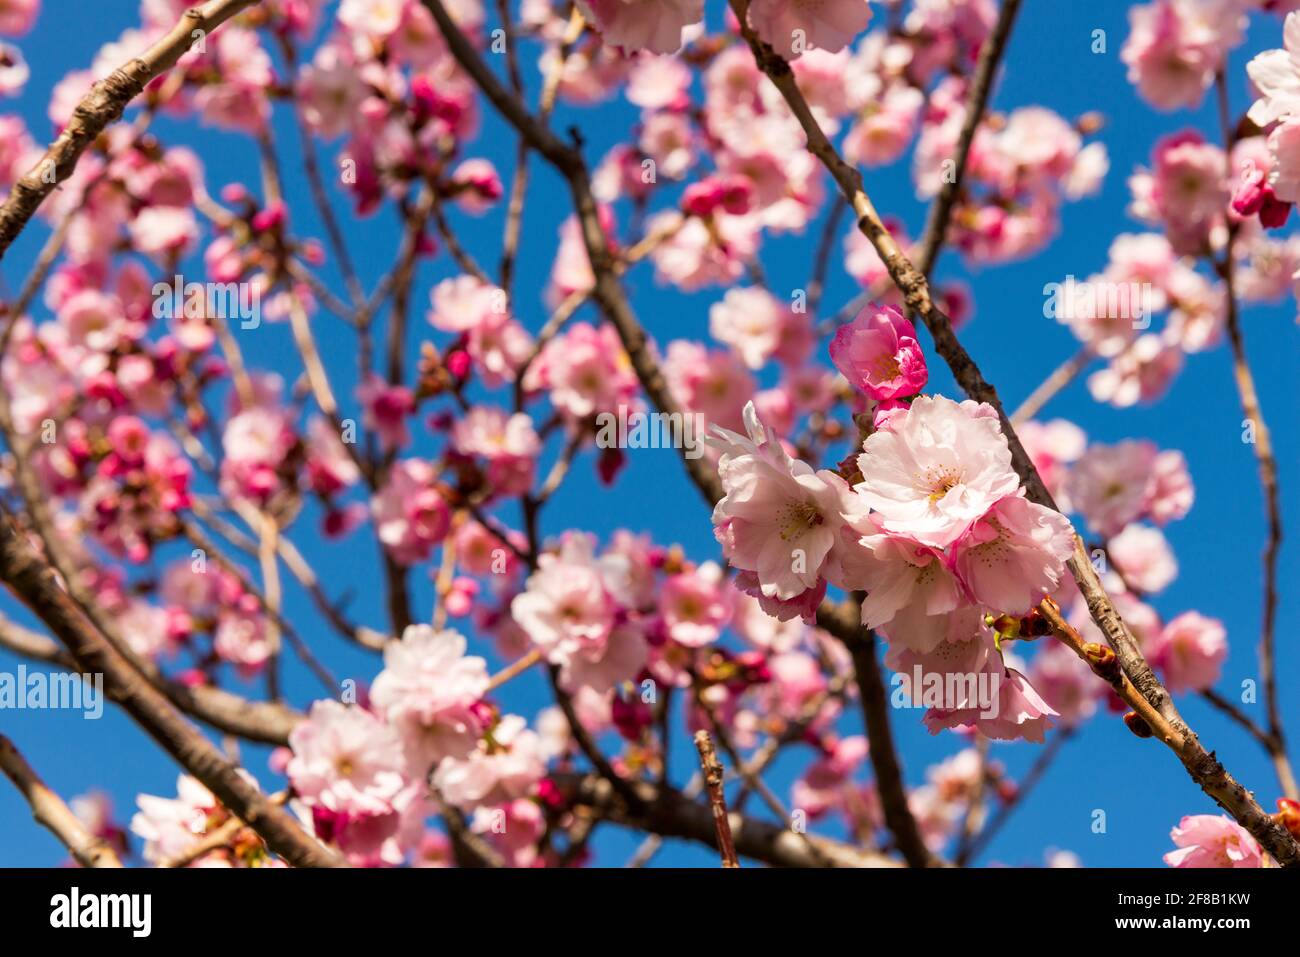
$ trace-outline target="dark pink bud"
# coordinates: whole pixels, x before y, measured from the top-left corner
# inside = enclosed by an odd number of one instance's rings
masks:
[[[280,227],[284,224],[287,218],[287,208],[282,201],[275,201],[254,215],[251,222],[253,229],[258,233],[267,232]]]
[[[1233,210],[1243,217],[1253,215],[1259,211],[1269,191],[1264,172],[1248,161],[1244,166],[1241,182],[1238,185],[1231,202]]]
[[[1262,226],[1269,229],[1278,228],[1285,224],[1288,218],[1292,204],[1278,199],[1272,192],[1272,188],[1268,187],[1266,196],[1259,209],[1259,218]]]
[[[537,785],[537,797],[542,803],[554,808],[561,808],[564,804],[564,799],[560,790],[553,780],[549,778],[542,778]]]
[[[446,367],[456,378],[461,379],[465,378],[469,373],[471,365],[471,358],[467,352],[461,350],[457,350],[450,353],[446,358]]]
[[[653,716],[649,708],[637,698],[628,700],[616,695],[611,704],[611,719],[616,728],[625,739],[631,741],[639,740],[643,732],[652,722]]]
[[[602,450],[597,462],[597,469],[598,477],[603,485],[608,486],[613,484],[617,476],[626,463],[626,457],[621,449],[613,446]]]

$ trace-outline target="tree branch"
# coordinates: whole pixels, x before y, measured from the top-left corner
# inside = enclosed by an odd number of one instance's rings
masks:
[[[174,28],[146,51],[116,69],[107,77],[95,83],[75,109],[71,120],[34,167],[16,182],[0,211],[0,260],[49,193],[71,176],[81,155],[105,128],[120,118],[129,102],[141,93],[153,79],[171,69],[196,41],[195,32],[201,31],[200,36],[210,33],[226,21],[255,4],[259,0],[210,0],[205,4],[187,10]]]
[[[250,741],[278,746],[286,745],[291,729],[304,718],[303,714],[283,704],[251,700],[214,686],[190,686],[155,673],[145,675],[181,710],[220,731]],[[46,663],[67,671],[77,672],[81,670],[76,660],[55,642],[0,615],[0,646],[26,658]],[[111,700],[121,703],[120,689],[108,687],[105,692]]]
[[[35,820],[50,831],[69,851],[80,865],[89,868],[121,868],[122,864],[114,850],[104,841],[90,833],[58,794],[48,788],[8,738],[0,734],[0,768],[11,781],[30,806]]]
[[[709,805],[695,802],[672,788],[660,788],[648,782],[639,782],[634,785],[643,810],[632,811],[620,800],[611,800],[606,788],[602,794],[601,779],[594,775],[562,773],[551,776],[558,788],[572,803],[593,807],[603,796],[611,822],[671,838],[683,838],[718,849],[718,838],[713,813]],[[817,836],[796,834],[788,828],[731,814],[730,819],[737,854],[779,867],[812,868],[829,866],[850,868],[899,867],[899,862],[889,856]],[[804,837],[817,849],[814,853]]]
[[[723,868],[740,868],[728,815],[724,787],[724,773],[708,731],[700,730],[695,733],[694,740],[699,756],[716,830],[718,846],[721,854]]]
[[[120,699],[125,710],[174,758],[236,814],[261,835],[271,849],[295,866],[341,866],[341,860],[305,833],[293,817],[273,803],[238,772],[239,768],[222,755],[200,732],[182,718],[173,705],[106,640],[96,632],[79,607],[56,583],[53,571],[40,560],[8,514],[0,514],[0,577],[27,606],[43,620],[70,652],[82,671],[104,674],[105,687]]]
[[[864,189],[860,173],[843,160],[824,133],[799,89],[789,65],[746,26],[747,0],[729,0],[759,66],[782,95],[806,133],[808,150],[823,163],[857,213],[859,227],[881,258],[910,311],[922,320],[934,340],[935,348],[967,395],[992,407],[997,413],[1017,471],[1031,501],[1056,509],[1056,505],[1026,453],[995,390],[953,332],[950,320],[932,300],[926,276],[907,258],[885,226]],[[1067,562],[1092,617],[1119,659],[1120,665],[1142,697],[1178,734],[1180,759],[1196,782],[1270,851],[1285,866],[1300,866],[1300,845],[1265,813],[1250,793],[1231,776],[1183,722],[1169,694],[1147,663],[1132,633],[1119,614],[1077,539],[1075,553]]]

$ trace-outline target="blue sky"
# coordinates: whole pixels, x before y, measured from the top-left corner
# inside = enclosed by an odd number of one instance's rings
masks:
[[[952,253],[940,259],[938,278],[964,277],[974,292],[976,314],[961,338],[1011,408],[1077,347],[1068,330],[1043,316],[1044,284],[1100,270],[1114,235],[1142,228],[1126,216],[1127,178],[1161,135],[1192,125],[1217,139],[1212,97],[1198,111],[1159,115],[1137,99],[1117,55],[1127,32],[1125,4],[1025,3],[992,104],[995,110],[1042,103],[1070,119],[1093,109],[1103,113],[1111,170],[1099,195],[1065,207],[1059,235],[1044,252],[1020,263],[971,271]],[[1157,404],[1120,411],[1094,403],[1080,381],[1055,400],[1045,414],[1068,416],[1099,442],[1143,435],[1186,454],[1198,497],[1190,516],[1165,530],[1180,562],[1180,577],[1152,602],[1166,619],[1191,608],[1227,622],[1231,651],[1219,688],[1228,692],[1256,673],[1264,515],[1251,448],[1240,441],[1241,416],[1226,346],[1191,357],[1169,394]],[[1183,814],[1216,811],[1167,751],[1131,736],[1118,720],[1102,715],[1076,737],[978,863],[1038,864],[1048,846],[1071,849],[1088,865],[1153,866],[1170,846],[1168,831]],[[67,797],[94,787],[111,793],[121,819],[129,819],[137,792],[173,795],[178,768],[130,721],[112,708],[96,723],[62,712],[0,712],[0,729],[14,738],[51,785]],[[578,526],[605,536],[619,526],[652,533],[659,543],[679,542],[699,561],[716,555],[707,509],[670,449],[635,452],[613,493],[597,484],[589,452],[543,514],[545,535]],[[20,43],[33,72],[24,96],[1,107],[21,113],[38,140],[51,133],[45,112],[50,90],[67,71],[88,66],[100,45],[139,21],[135,4],[48,0],[34,32]],[[1284,520],[1296,520],[1288,493],[1299,481],[1300,431],[1293,389],[1298,347],[1294,303],[1245,310],[1245,335],[1280,464]],[[545,316],[541,301],[560,223],[568,213],[567,191],[554,174],[535,162],[516,288],[520,318],[535,332]],[[350,591],[352,617],[377,626],[383,621],[383,597],[374,545],[362,535],[341,545],[317,541],[310,515],[298,524],[296,541],[316,561],[322,581]],[[720,289],[687,295],[659,286],[645,265],[625,280],[641,320],[655,339],[707,338],[707,314]],[[1178,704],[1202,740],[1271,809],[1277,786],[1268,761],[1248,736],[1193,697]],[[167,144],[188,144],[202,157],[211,192],[232,181],[256,183],[256,151],[245,137],[164,119],[154,128]],[[62,859],[59,846],[30,819],[13,789],[0,785],[0,865],[50,865]],[[339,676],[370,680],[379,668],[378,658],[348,646],[323,624],[303,596],[292,588],[286,611]],[[1300,736],[1300,711],[1294,692],[1300,655],[1287,625],[1300,610],[1289,584],[1297,577],[1296,547],[1288,542],[1280,558],[1279,659],[1283,714]],[[340,199],[348,242],[368,288],[390,267],[399,237],[388,212],[357,222]],[[892,714],[908,783],[920,784],[926,767],[964,746],[956,735],[929,736],[915,711]],[[625,105],[561,109],[554,125],[581,127],[593,165],[630,127],[636,117]],[[805,286],[821,224],[815,222],[805,235],[766,240],[763,262],[773,289]],[[275,126],[296,233],[323,236],[310,205],[293,132],[281,105]],[[925,218],[903,163],[867,176],[876,206],[918,234]],[[340,323],[322,314],[317,331],[339,395],[349,395],[355,383],[353,337]],[[1259,16],[1230,64],[1233,114],[1249,105],[1243,66],[1252,54],[1280,45],[1281,23]],[[242,343],[251,365],[298,373],[287,328],[263,326]],[[503,210],[476,219],[452,214],[458,233],[481,262],[496,263]],[[515,138],[487,112],[481,137],[467,153],[492,158],[508,181]],[[44,224],[29,228],[0,266],[6,290],[17,288],[45,235]],[[530,717],[550,699],[536,674],[516,680],[501,697],[511,709]],[[599,862],[618,865],[640,841],[637,835],[605,826],[595,842]],[[660,865],[712,864],[712,851],[671,841],[656,859]],[[993,754],[1018,777],[1039,752],[1033,744],[994,745]],[[770,780],[782,796],[811,753],[795,748],[778,761]],[[414,301],[422,312],[429,286],[456,271],[446,256],[423,265]],[[857,292],[836,258],[825,297],[826,310],[837,308]],[[285,691],[303,707],[320,688],[301,668],[289,667]],[[692,770],[681,724],[673,779],[682,784]],[[424,568],[412,573],[417,609],[429,609],[430,591]],[[941,363],[933,359],[930,390],[958,394]],[[270,787],[263,749],[244,748],[246,764]],[[498,664],[489,640],[470,635],[475,649]],[[860,717],[851,709],[842,723],[843,733],[858,733]],[[1106,811],[1107,833],[1091,832],[1094,810]],[[1092,53],[1094,29],[1106,31],[1106,53]],[[22,616],[7,593],[0,600],[6,614]],[[19,664],[0,651],[0,671]],[[416,322],[409,348],[427,327]]]

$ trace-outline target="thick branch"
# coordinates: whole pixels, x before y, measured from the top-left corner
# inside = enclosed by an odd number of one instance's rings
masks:
[[[913,867],[932,867],[935,862],[920,833],[909,806],[901,768],[890,727],[888,697],[876,656],[874,635],[868,631],[863,638],[850,644],[869,744],[869,756],[872,763],[886,824],[905,860]]]
[[[609,819],[614,823],[669,837],[683,838],[718,849],[718,840],[713,813],[709,805],[696,802],[669,788],[661,789],[646,781],[634,785],[644,811],[631,812],[621,800],[612,800],[598,776],[563,773],[552,776],[555,783],[572,802],[585,806],[595,806],[598,800],[605,799]],[[780,867],[812,868],[828,866],[852,868],[873,867],[898,867],[899,863],[888,856],[817,836],[796,834],[792,830],[732,813],[729,817],[736,850],[739,855]]]
[[[153,673],[145,675],[181,710],[223,732],[246,740],[273,745],[287,745],[289,731],[305,717],[287,705],[248,699],[220,688],[208,686],[190,686]],[[68,671],[80,671],[78,663],[55,642],[0,615],[0,646],[29,659],[40,661]],[[111,700],[121,702],[120,689],[106,688],[106,693]]]
[[[80,865],[89,868],[121,868],[122,864],[113,849],[104,841],[90,833],[58,794],[48,788],[7,737],[0,735],[0,768],[10,779],[31,807],[33,818],[52,833],[69,851]]]
[[[153,79],[171,69],[198,39],[254,4],[259,0],[210,0],[205,4],[187,10],[175,27],[149,49],[116,69],[107,77],[97,82],[76,107],[71,120],[35,166],[16,182],[0,211],[0,259],[50,193],[71,176],[81,155],[105,128],[120,118],[128,103],[142,92]]]
[[[275,805],[239,773],[239,768],[225,757],[205,736],[183,719],[174,706],[112,646],[95,629],[72,599],[57,585],[54,573],[37,555],[8,514],[0,516],[0,577],[31,610],[40,617],[71,653],[81,670],[104,675],[105,686],[144,730],[222,802],[261,835],[271,849],[296,866],[339,866],[341,861],[304,832],[290,814]]]

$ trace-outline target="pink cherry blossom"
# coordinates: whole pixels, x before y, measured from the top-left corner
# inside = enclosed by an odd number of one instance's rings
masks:
[[[792,788],[792,803],[814,818],[841,807],[853,798],[852,776],[866,759],[869,748],[866,738],[861,736],[851,736],[836,741],[815,761],[807,767]]]
[[[1172,829],[1171,838],[1179,849],[1163,855],[1165,863],[1172,867],[1209,868],[1257,868],[1266,866],[1267,857],[1252,835],[1236,822],[1224,815],[1190,815],[1182,818],[1178,826]]]
[[[639,628],[630,624],[621,624],[613,628],[602,647],[590,646],[579,650],[565,661],[560,667],[560,685],[571,691],[601,695],[634,678],[647,664],[650,652],[646,639]]]
[[[1146,491],[1146,510],[1151,519],[1161,526],[1187,515],[1194,501],[1194,489],[1183,452],[1175,450],[1164,450],[1155,457]]]
[[[504,196],[504,186],[492,163],[486,159],[472,158],[460,163],[452,173],[450,186],[454,193],[457,204],[463,209],[474,215],[481,215]]]
[[[746,261],[754,255],[758,248],[761,225],[754,215],[734,215],[717,212],[708,226],[698,218],[690,218],[655,248],[651,255],[658,278],[688,291],[715,284],[731,285],[743,276]],[[665,212],[652,217],[646,225],[652,230],[667,229],[669,222],[678,223],[678,214]]]
[[[595,559],[593,539],[587,535],[571,534],[565,536],[558,554],[544,554],[539,558],[537,570],[527,580],[524,591],[514,598],[511,604],[511,614],[551,663],[563,665],[581,651],[602,651],[614,625],[615,606],[606,584],[604,572]]]
[[[1149,103],[1162,110],[1198,106],[1228,48],[1236,43],[1244,26],[1244,17],[1238,5],[1227,0],[1199,3],[1194,0],[1156,0],[1152,3],[1133,7],[1129,14],[1131,32],[1121,51],[1121,59],[1129,66],[1129,79]]]
[[[714,532],[732,566],[756,573],[763,595],[782,600],[792,599],[817,585],[823,565],[839,543],[844,512],[852,508],[848,486],[835,472],[815,471],[802,461],[789,458],[775,435],[759,421],[752,405],[745,406],[746,437],[720,429],[717,445],[723,451],[718,467],[725,495],[713,509]]]
[[[703,16],[703,0],[580,0],[580,6],[588,19],[595,22],[606,43],[632,50],[647,49],[654,53],[665,54],[675,53],[682,45],[684,29],[699,22]]]
[[[639,384],[614,329],[606,324],[597,328],[585,323],[574,323],[566,333],[553,339],[529,368],[525,381],[526,389],[548,389],[552,404],[574,419],[583,419],[601,411],[616,412],[620,406],[629,407],[634,403]]]
[[[271,647],[267,639],[265,619],[261,616],[225,614],[220,617],[214,634],[213,649],[220,658],[237,666],[245,673],[254,673],[265,664],[271,653]]]
[[[427,559],[433,546],[442,541],[450,528],[450,510],[443,496],[435,486],[435,474],[431,464],[419,459],[405,459],[395,463],[390,470],[387,481],[371,500],[371,511],[379,539],[387,548],[394,560],[402,564],[413,564]]]
[[[987,737],[997,740],[1024,740],[1042,744],[1046,731],[1055,725],[1050,719],[1059,715],[1020,672],[1009,668],[1002,674],[1000,665],[995,665],[1000,677],[996,701],[987,703],[987,708],[980,702],[974,700],[950,709],[930,709],[924,718],[927,729],[933,734],[942,729],[960,726],[971,726]]]
[[[469,829],[482,836],[505,860],[509,866],[520,868],[536,866],[540,860],[539,851],[540,841],[546,829],[545,811],[538,801],[518,798],[494,807],[480,806],[476,808]]]
[[[870,519],[857,518],[852,525],[864,533],[857,543],[864,549],[861,553],[851,552],[843,559],[845,576],[852,587],[865,589],[867,593],[861,607],[862,623],[871,628],[881,628],[889,640],[921,653],[929,653],[940,642],[949,639],[955,611],[966,602],[961,587],[938,550],[912,541],[878,532]]]
[[[321,416],[314,416],[308,421],[306,442],[308,481],[315,490],[325,495],[330,495],[355,484],[360,478],[360,469],[349,454],[339,434],[328,420]]]
[[[297,88],[304,121],[321,136],[332,139],[350,130],[358,120],[358,110],[366,90],[358,75],[356,65],[348,48],[341,44],[325,44],[319,48],[312,62],[302,69]]]
[[[787,326],[796,320],[789,307],[758,286],[729,290],[722,299],[711,306],[709,313],[709,331],[714,338],[731,346],[739,355],[747,367],[754,370],[760,369],[779,349]]]
[[[1023,614],[1056,589],[1064,572],[1064,563],[1073,553],[1073,530],[1068,520],[1060,513],[1017,496],[1010,496],[1003,499],[972,525],[955,544],[954,570],[970,595],[984,606],[1003,613]]]
[[[879,166],[891,164],[901,157],[916,132],[920,112],[925,96],[913,86],[901,83],[890,86],[879,99],[869,104],[858,117],[844,142],[844,156],[851,162],[867,166]]]
[[[313,704],[307,720],[295,727],[288,739],[294,755],[286,770],[299,797],[310,806],[318,805],[332,812],[376,815],[391,811],[395,800],[405,784],[407,770],[398,736],[392,728],[364,709],[330,700],[320,700]]]
[[[1149,652],[1150,657],[1164,671],[1166,687],[1175,692],[1208,690],[1218,680],[1222,666],[1227,654],[1226,630],[1222,622],[1201,615],[1194,611],[1187,611],[1167,623]]]
[[[1293,203],[1300,199],[1300,117],[1290,117],[1278,124],[1269,135],[1268,142],[1272,162],[1266,187],[1274,194],[1272,203],[1266,193],[1261,199],[1260,208],[1261,222],[1267,217],[1271,220],[1263,224],[1267,226],[1280,226],[1285,220],[1284,211],[1278,207],[1280,203]]]
[[[875,399],[884,400],[914,395],[924,387],[928,377],[927,365],[913,326],[894,306],[867,305],[850,323],[840,327],[831,341],[830,352],[832,360],[851,385]]]
[[[411,769],[427,768],[449,754],[464,756],[473,747],[482,728],[481,714],[475,707],[488,691],[487,665],[483,658],[466,655],[467,643],[457,631],[438,631],[426,625],[410,625],[404,632],[400,641],[389,642],[384,649],[384,668],[374,680],[370,697],[376,709],[401,735]]]
[[[206,829],[209,816],[219,805],[218,801],[199,781],[188,775],[182,774],[177,777],[177,798],[171,799],[143,793],[136,799],[140,810],[131,818],[130,831],[144,841],[143,856],[150,863],[157,864],[175,857],[189,850]]]
[[[475,328],[488,320],[493,313],[504,314],[506,310],[506,297],[500,289],[471,276],[461,276],[439,282],[430,293],[431,309],[427,319],[435,328],[450,332],[464,332]]]
[[[1116,569],[1131,586],[1142,592],[1151,594],[1160,592],[1172,582],[1178,573],[1178,565],[1166,539],[1158,529],[1138,524],[1131,524],[1109,541],[1107,550]]]
[[[1072,506],[1084,516],[1093,531],[1107,538],[1117,535],[1125,526],[1141,517],[1146,507],[1148,486],[1158,451],[1150,442],[1129,440],[1113,445],[1093,444],[1074,465],[1066,484]]]
[[[819,49],[835,52],[842,49],[867,27],[871,17],[871,10],[866,0],[828,0],[821,2],[806,0],[754,0],[749,4],[748,21],[759,37],[788,59],[797,57],[806,50]]]
[[[1284,49],[1274,49],[1257,55],[1246,65],[1247,74],[1260,96],[1251,106],[1247,116],[1259,127],[1263,128],[1280,119],[1291,116],[1300,117],[1300,13],[1292,12],[1287,14],[1283,31]]]
[[[497,493],[503,495],[521,494],[531,488],[535,463],[541,444],[530,417],[522,413],[508,415],[499,409],[476,405],[453,428],[452,442],[458,452],[469,457],[482,457],[487,463],[486,476],[490,486]]]
[[[363,421],[366,427],[375,431],[384,449],[389,451],[401,449],[411,441],[406,419],[415,411],[416,403],[414,395],[408,387],[391,385],[377,375],[371,375],[357,388],[357,396],[364,410]]]
[[[757,600],[763,613],[781,622],[789,622],[797,619],[806,624],[814,623],[819,605],[825,596],[828,582],[820,578],[811,586],[789,598],[782,598],[766,593],[764,584],[755,571],[741,570],[736,573],[734,583],[742,593]],[[828,562],[827,572],[834,568],[833,564]]]
[[[343,0],[338,11],[338,21],[349,29],[362,35],[381,39],[393,33],[400,24],[405,4],[402,0]]]
[[[679,405],[689,411],[702,413],[707,424],[732,429],[743,427],[742,416],[744,407],[754,396],[755,382],[745,365],[733,353],[707,349],[701,344],[685,340],[675,340],[669,344],[665,359],[665,374],[670,392]]]
[[[660,599],[663,610],[665,630],[671,640],[692,647],[702,647],[716,640],[731,616],[731,610],[726,599],[721,567],[709,561],[693,571],[672,576],[664,584]]]
[[[1011,468],[1011,454],[991,407],[969,403],[958,403],[941,396],[920,396],[904,415],[892,421],[888,430],[875,432],[867,438],[857,464],[864,479],[853,488],[863,503],[880,513],[879,523],[882,530],[940,548],[953,542],[994,504],[1019,488],[1019,479]]]
[[[447,802],[461,807],[498,803],[527,796],[546,769],[540,751],[540,739],[536,732],[528,729],[523,718],[516,715],[506,715],[490,731],[490,743],[485,737],[465,758],[449,757],[440,762],[431,781]]]
[[[1184,351],[1156,334],[1143,334],[1106,366],[1088,377],[1088,389],[1095,399],[1123,409],[1141,402],[1154,401],[1164,395],[1184,364]]]
[[[15,36],[27,33],[31,28],[41,9],[41,0],[6,0],[0,7],[0,34]]]

